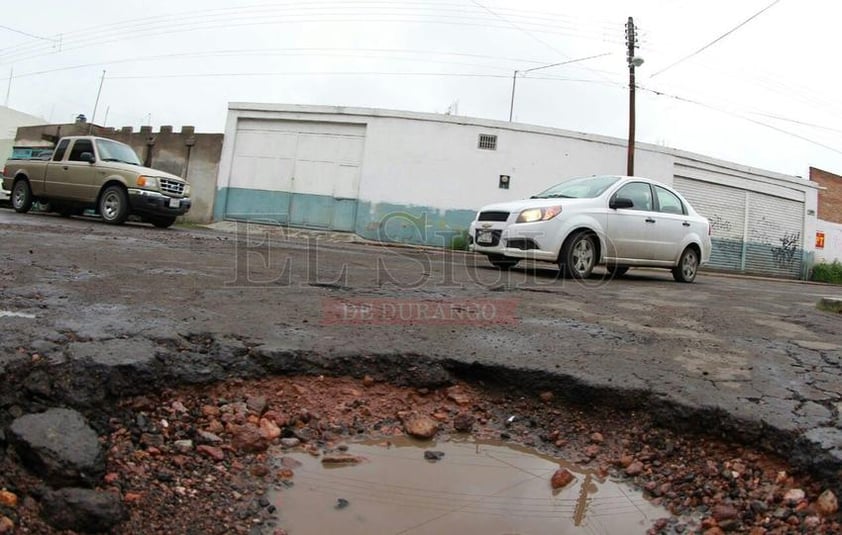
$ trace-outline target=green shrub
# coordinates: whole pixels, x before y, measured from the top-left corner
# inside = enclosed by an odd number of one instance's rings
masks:
[[[467,230],[463,230],[458,234],[451,239],[450,248],[454,250],[468,250],[469,242],[469,235]]]
[[[813,266],[811,280],[821,282],[825,282],[838,284],[842,284],[842,263],[836,260],[831,263],[818,263]]]

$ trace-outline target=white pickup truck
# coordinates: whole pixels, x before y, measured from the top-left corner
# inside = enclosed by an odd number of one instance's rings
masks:
[[[50,161],[9,159],[3,171],[3,188],[11,192],[11,205],[17,212],[24,213],[30,210],[34,202],[48,203],[52,210],[67,216],[80,214],[87,209],[92,209],[101,216],[106,223],[121,224],[132,214],[160,228],[170,227],[178,216],[185,214],[191,207],[190,186],[186,180],[175,175],[143,166],[131,147],[113,140],[91,136],[63,137],[58,143]]]

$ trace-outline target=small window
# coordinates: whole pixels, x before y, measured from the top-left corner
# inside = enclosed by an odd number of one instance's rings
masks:
[[[479,149],[490,150],[496,150],[497,140],[497,135],[481,134],[479,136],[478,147]]]
[[[683,204],[677,196],[671,192],[661,187],[655,185],[655,189],[660,212],[680,215],[685,214]]]
[[[59,144],[55,151],[55,153],[53,157],[53,161],[61,161],[63,158],[69,143],[68,139],[62,139]]]
[[[94,152],[93,145],[91,141],[87,139],[80,139],[76,140],[70,153],[68,160],[71,161],[82,161],[81,157],[82,153],[87,152],[93,154]]]

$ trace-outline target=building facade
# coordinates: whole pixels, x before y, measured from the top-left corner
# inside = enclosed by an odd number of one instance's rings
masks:
[[[569,177],[596,174],[625,174],[626,140],[548,128],[454,116],[338,107],[232,103],[229,110],[218,178],[214,218],[353,232],[371,240],[445,246],[463,233],[481,205],[527,197]],[[813,257],[818,185],[806,180],[666,148],[642,144],[636,150],[636,174],[656,179],[676,187],[712,223],[714,250],[710,268],[797,278],[804,277]]]
[[[815,256],[816,262],[823,262],[830,263],[835,261],[842,262],[842,176],[811,167],[810,172],[810,179],[822,188],[818,194],[818,208],[817,213],[818,217],[815,248],[816,248]]]

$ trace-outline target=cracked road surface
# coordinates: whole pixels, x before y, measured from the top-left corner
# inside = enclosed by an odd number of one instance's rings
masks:
[[[295,358],[320,359],[322,369],[329,370],[333,361],[387,358],[382,366],[395,377],[425,362],[440,362],[470,378],[521,384],[525,388],[551,388],[573,400],[649,410],[668,425],[714,431],[737,441],[756,442],[830,478],[842,468],[842,339],[839,316],[816,310],[818,298],[842,292],[827,286],[701,274],[695,284],[676,284],[668,272],[635,270],[620,280],[560,281],[551,266],[519,266],[506,274],[486,266],[486,259],[467,254],[343,242],[334,235],[241,225],[236,233],[202,229],[158,230],[144,225],[108,226],[93,220],[34,214],[20,215],[5,209],[0,210],[0,369],[38,357],[56,367],[84,361],[120,368],[163,356],[180,340],[209,342],[176,363],[193,369],[179,377],[185,382],[206,382],[226,375],[256,375],[267,369],[232,362],[256,355],[293,355],[270,371],[302,371],[292,363]],[[429,312],[485,302],[491,313],[476,321],[413,321],[391,315],[379,323],[361,315],[359,305],[366,302],[406,306],[426,305]],[[513,312],[515,321],[505,321],[504,311]]]

